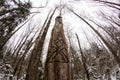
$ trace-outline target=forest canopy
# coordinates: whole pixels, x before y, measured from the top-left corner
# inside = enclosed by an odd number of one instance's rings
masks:
[[[118,0],[60,0],[43,0],[45,1],[39,0],[1,0],[0,3],[0,80],[58,80],[120,80],[120,1]]]

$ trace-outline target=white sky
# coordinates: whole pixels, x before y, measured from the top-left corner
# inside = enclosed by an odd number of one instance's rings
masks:
[[[47,15],[50,10],[55,8],[55,6],[60,5],[60,1],[61,1],[62,4],[64,5],[64,4],[69,7],[73,9],[74,10],[79,14],[84,17],[85,16],[86,16],[95,21],[96,21],[101,24],[107,25],[106,22],[100,14],[100,10],[107,14],[107,15],[114,16],[114,15],[116,16],[117,11],[115,11],[115,10],[111,8],[111,9],[104,6],[104,5],[97,3],[95,3],[95,2],[91,0],[29,0],[32,1],[34,7],[44,6],[46,3],[48,1],[48,4],[46,8],[40,9],[35,9],[37,10],[33,9],[32,11],[34,12],[35,11],[41,12],[41,14],[38,14],[36,17],[38,18],[35,18],[36,23],[41,22],[46,18],[45,16]],[[64,8],[62,14],[64,26],[65,30],[66,28],[70,29],[68,30],[73,29],[72,32],[74,33],[78,33],[78,34],[80,37],[81,41],[84,41],[86,45],[87,40],[86,42],[85,40],[85,35],[83,35],[83,33],[82,28],[85,31],[89,38],[93,37],[94,36],[91,32],[91,30],[86,24],[73,14],[67,10],[65,9]],[[53,27],[54,23],[54,19],[53,17],[52,25]],[[116,2],[120,0],[112,0],[113,1],[111,2]],[[94,25],[94,26],[97,30],[97,26]],[[55,17],[59,14],[57,14],[54,17]],[[110,1],[112,1],[110,0],[108,0]]]
[[[104,5],[97,3],[93,2],[95,1],[89,0],[76,0],[76,3],[75,0],[61,0],[61,2],[64,6],[64,4],[69,7],[73,9],[73,10],[79,14],[84,17],[85,16],[86,16],[91,19],[103,25],[107,25],[106,22],[100,14],[100,10],[104,12],[106,14],[111,16],[115,15],[116,16],[117,11],[113,10],[115,9],[109,8],[108,8]],[[79,35],[80,40],[83,47],[87,47],[89,45],[87,40],[86,39],[85,35],[83,33],[83,29],[86,33],[86,34],[90,41],[96,40],[95,38],[96,36],[89,27],[88,25],[87,25],[77,17],[66,9],[64,7],[62,14],[64,26],[65,32],[66,32],[68,28],[68,31],[72,29],[72,31],[71,31],[73,34],[76,33]],[[50,10],[52,10],[56,7],[54,6],[60,5],[60,0],[48,0],[48,4],[45,8],[41,9],[40,8],[36,9],[32,9],[31,12],[35,12],[37,11],[41,13],[39,14],[37,14],[34,18],[33,22],[31,22],[36,24],[40,23],[43,24],[44,21],[46,17]],[[59,10],[55,15],[51,24],[51,26],[48,33],[46,41],[45,41],[46,43],[43,54],[45,54],[47,50],[49,40],[51,33],[52,28],[54,24],[54,20],[57,15],[58,17]],[[47,0],[29,0],[32,1],[34,7],[38,7],[43,6],[46,4]],[[71,36],[73,37],[72,41],[73,39],[73,44],[77,44],[75,43],[76,41],[75,36]],[[99,28],[96,25],[92,24],[97,30]],[[111,1],[115,2],[118,0],[113,0]]]
[[[108,25],[101,15],[100,12],[100,10],[104,12],[106,14],[112,16],[116,16],[117,11],[111,8],[109,8],[104,5],[97,3],[96,3],[91,0],[61,0],[61,3],[66,5],[67,6],[71,8],[76,12],[83,17],[85,17],[85,16],[103,25]],[[64,7],[62,14],[63,20],[65,32],[65,34],[68,28],[68,31],[73,30],[71,31],[74,35],[74,33],[77,33],[79,36],[82,46],[86,47],[87,45],[88,47],[88,41],[86,39],[85,35],[83,33],[83,29],[86,32],[87,36],[88,37],[90,41],[95,40],[95,36],[96,36],[89,27],[88,25],[87,25],[81,20],[72,13],[65,8]],[[41,13],[36,13],[36,16],[31,20],[30,25],[26,25],[20,30],[19,31],[19,32],[14,36],[19,38],[16,38],[15,43],[17,43],[21,34],[21,33],[25,32],[25,28],[34,27],[35,25],[39,25],[42,26],[42,24],[43,24],[46,17],[50,10],[53,10],[55,7],[56,6],[60,5],[60,0],[48,0],[48,4],[47,5],[46,7],[41,9],[42,8],[35,8],[31,9],[31,12],[39,12]],[[40,7],[45,5],[47,1],[47,0],[29,0],[32,2],[32,6],[35,7]],[[48,47],[48,43],[50,36],[50,34],[54,24],[54,20],[57,15],[58,17],[59,11],[58,11],[56,12],[51,24],[46,41],[45,41],[47,45],[45,45],[45,51],[46,51],[47,48],[46,47]],[[76,42],[75,36],[71,36],[73,37],[73,42]],[[99,28],[96,25],[92,24],[97,30]],[[114,2],[118,1],[120,0],[111,0]],[[72,43],[75,44],[77,43]],[[45,53],[47,52],[43,52]]]

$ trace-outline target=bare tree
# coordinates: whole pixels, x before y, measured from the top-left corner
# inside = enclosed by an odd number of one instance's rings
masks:
[[[55,9],[51,15],[47,23],[45,21],[45,24],[47,24],[45,28],[43,30],[42,36],[40,33],[38,36],[36,40],[36,42],[33,50],[31,54],[29,62],[26,76],[26,80],[37,80],[39,77],[39,70],[38,70],[40,62],[41,55],[44,43],[45,38],[49,27],[51,22],[51,20],[56,10],[56,7]],[[44,25],[43,26],[44,28]]]
[[[73,15],[74,14],[82,20],[88,25],[89,25],[89,26],[101,39],[108,48],[110,52],[111,50],[112,55],[113,53],[114,58],[118,64],[120,64],[120,60],[116,53],[116,52],[112,47],[104,38],[99,32],[95,29],[94,28],[89,22],[80,16],[72,10],[68,8],[72,13],[73,11]]]

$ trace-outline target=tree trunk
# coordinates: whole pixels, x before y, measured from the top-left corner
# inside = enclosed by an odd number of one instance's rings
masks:
[[[28,68],[26,76],[26,80],[38,80],[39,76],[39,72],[38,68],[41,66],[39,66],[40,64],[40,60],[43,47],[45,38],[49,28],[51,21],[52,18],[56,10],[56,7],[55,9],[51,15],[48,21],[46,26],[43,31],[43,33],[39,32],[41,33],[39,34],[37,39],[33,50],[31,54],[30,60],[28,66]]]

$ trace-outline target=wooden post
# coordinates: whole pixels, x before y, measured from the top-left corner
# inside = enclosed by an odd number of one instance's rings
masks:
[[[57,17],[56,18],[56,19],[54,27],[52,31],[51,37],[49,45],[48,53],[45,65],[45,80],[71,80],[71,76],[70,71],[71,71],[70,69],[68,55],[68,50],[67,45],[65,39],[66,41],[63,28],[62,18],[63,17],[59,16]]]

